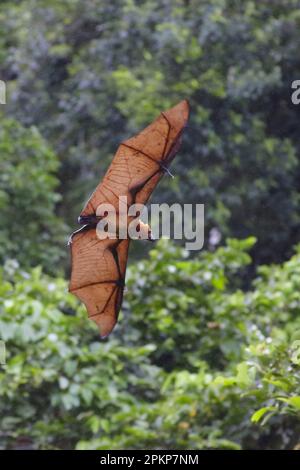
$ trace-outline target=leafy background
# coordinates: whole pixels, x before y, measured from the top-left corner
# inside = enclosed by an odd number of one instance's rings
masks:
[[[7,366],[0,368],[0,447],[18,449],[112,449],[162,448],[167,449],[291,449],[300,447],[300,310],[299,187],[300,165],[299,108],[291,103],[291,81],[299,79],[300,17],[298,1],[168,0],[118,0],[111,2],[100,0],[23,0],[0,2],[0,78],[7,82],[7,104],[0,107],[0,278],[0,338],[6,342]],[[69,260],[66,241],[85,199],[102,176],[119,142],[145,126],[162,110],[187,97],[191,102],[192,115],[181,150],[172,167],[176,179],[164,178],[153,197],[154,202],[205,203],[206,215],[206,249],[192,256],[178,243],[162,240],[149,252],[145,243],[131,253],[126,292],[120,322],[109,339],[100,341],[96,327],[86,319],[85,309],[67,291]]]

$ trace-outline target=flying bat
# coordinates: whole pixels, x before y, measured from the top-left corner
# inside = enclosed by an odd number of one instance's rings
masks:
[[[189,114],[189,103],[185,99],[172,108],[161,113],[158,118],[137,135],[121,143],[106,174],[93,193],[80,214],[78,222],[82,227],[71,235],[69,242],[71,249],[72,268],[69,291],[79,298],[85,305],[89,316],[99,327],[101,337],[106,337],[113,329],[117,321],[122,302],[125,282],[125,277],[130,237],[117,237],[101,236],[105,230],[103,226],[111,220],[112,212],[108,207],[114,209],[116,216],[114,222],[115,228],[120,229],[124,221],[128,222],[133,219],[128,215],[128,208],[134,204],[146,204],[152,192],[164,173],[169,173],[169,166],[180,146],[183,131],[186,126]],[[152,240],[152,234],[150,226],[138,220],[137,226],[140,236],[137,238]],[[99,233],[98,227],[102,223],[102,228]]]

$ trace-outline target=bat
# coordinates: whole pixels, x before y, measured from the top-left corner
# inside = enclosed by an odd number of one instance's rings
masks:
[[[71,248],[71,277],[69,287],[69,291],[76,296],[85,304],[89,318],[97,323],[102,339],[110,334],[116,324],[121,306],[123,297],[127,260],[130,237],[120,238],[100,237],[98,229],[100,223],[111,221],[112,213],[111,209],[103,210],[108,205],[115,211],[116,217],[115,225],[120,229],[121,223],[121,216],[125,217],[127,222],[133,219],[127,215],[129,207],[133,204],[145,204],[164,173],[169,173],[169,166],[176,154],[181,144],[183,130],[186,126],[189,115],[189,102],[185,99],[172,108],[162,113],[148,126],[138,134],[120,144],[111,164],[102,181],[98,185],[83,209],[78,219],[81,228],[73,233],[68,241]],[[152,240],[152,234],[150,226],[138,220],[137,229],[141,235],[137,238]]]

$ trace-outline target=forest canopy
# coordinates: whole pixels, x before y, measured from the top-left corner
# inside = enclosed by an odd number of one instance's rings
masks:
[[[299,188],[300,166],[299,107],[291,102],[292,82],[300,78],[299,1],[165,0],[158,2],[151,0],[64,0],[7,0],[0,4],[0,78],[7,86],[7,103],[0,106],[0,339],[6,343],[6,366],[0,366],[0,448],[71,448],[86,449],[177,448],[287,449],[300,446],[300,396],[299,379],[300,347]],[[131,257],[121,319],[113,335],[103,342],[83,307],[67,291],[70,262],[66,243],[86,199],[103,176],[120,142],[138,132],[162,111],[188,98],[192,115],[181,148],[171,167],[176,178],[163,178],[151,202],[205,203],[205,246],[202,252],[191,255],[177,242],[162,240],[150,251],[142,244]],[[219,234],[217,243],[210,243],[212,231]]]

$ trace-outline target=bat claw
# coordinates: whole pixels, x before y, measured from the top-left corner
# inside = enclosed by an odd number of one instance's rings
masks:
[[[161,167],[164,171],[166,173],[171,177],[174,178],[174,176],[170,171],[165,165],[161,164]]]
[[[73,237],[77,234],[85,231],[88,230],[94,226],[90,225],[92,226],[87,225],[83,225],[81,228],[73,232],[70,236],[67,243],[67,246],[70,246],[73,242]]]

